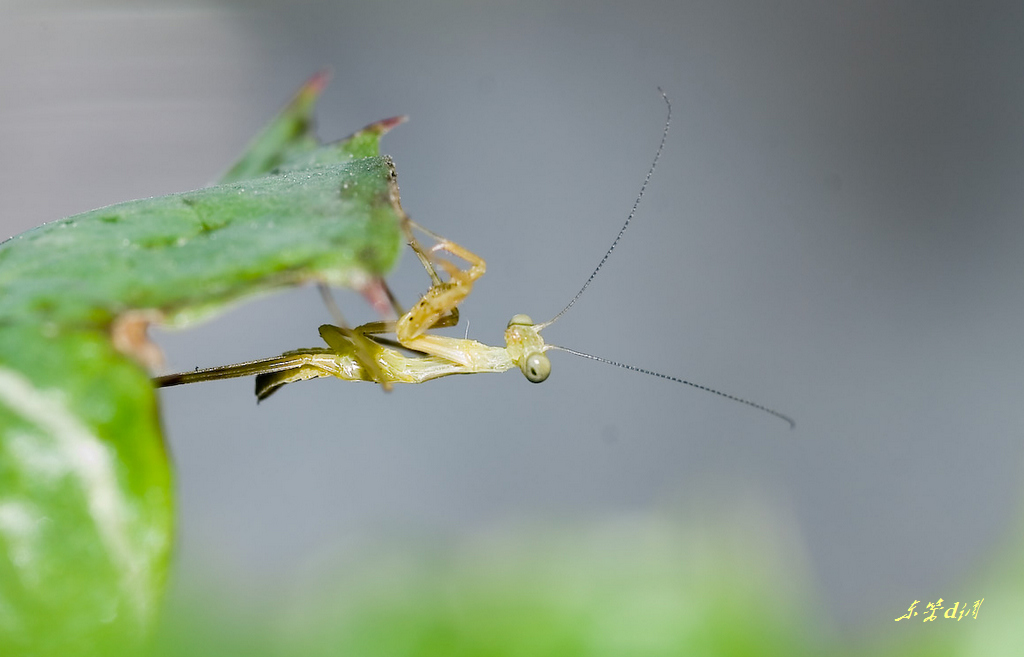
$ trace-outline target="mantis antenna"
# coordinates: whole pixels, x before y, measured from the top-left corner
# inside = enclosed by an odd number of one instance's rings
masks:
[[[353,381],[373,381],[388,389],[394,383],[419,383],[449,375],[501,372],[518,367],[529,381],[539,383],[549,378],[551,365],[545,351],[552,349],[690,386],[775,416],[795,428],[793,419],[765,406],[696,383],[544,342],[539,332],[562,317],[584,293],[613,252],[634,217],[666,143],[671,120],[671,103],[662,89],[658,88],[668,110],[660,143],[636,199],[622,227],[592,273],[569,303],[548,322],[536,325],[528,315],[514,315],[505,330],[505,347],[494,347],[466,338],[454,338],[427,332],[431,329],[454,325],[458,319],[457,307],[471,292],[474,282],[486,272],[486,261],[469,250],[405,219],[409,244],[431,277],[432,285],[417,303],[395,321],[371,322],[355,328],[327,324],[320,327],[320,335],[329,347],[300,349],[275,357],[154,378],[157,387],[252,375],[256,374],[256,395],[260,401],[287,383],[327,376]],[[413,226],[437,242],[427,250],[420,246],[411,233]],[[446,253],[469,263],[463,270],[439,254]],[[442,282],[434,266],[449,276]],[[381,336],[394,333],[395,341]],[[333,310],[340,321],[340,311]]]
[[[554,323],[571,308],[588,288],[609,258],[630,225],[634,217],[659,160],[669,133],[672,109],[670,100],[659,85],[658,90],[666,104],[667,113],[662,135],[654,157],[631,209],[617,235],[593,271],[573,298],[549,321],[536,325],[537,332]],[[791,429],[795,429],[795,421],[788,416],[765,406],[709,387],[672,376],[563,347],[554,345],[546,345],[547,348],[566,352],[584,358],[664,379],[692,387],[749,406],[777,417],[788,423]]]
[[[633,219],[659,160],[669,133],[671,118],[671,103],[664,91],[659,85],[658,90],[666,104],[667,110],[666,119],[661,139],[650,167],[641,186],[639,193],[624,223],[613,241],[591,274],[581,288],[562,310],[557,313],[552,319],[539,326],[544,327],[551,325],[570,309],[582,295],[592,282],[614,250]]]
[[[672,376],[596,356],[564,347],[549,345],[551,349],[562,351],[584,358],[619,367],[629,370],[661,378],[696,388],[754,408],[761,411],[768,413],[785,421],[789,424],[791,429],[795,429],[795,421],[788,416],[765,406],[695,383]]]

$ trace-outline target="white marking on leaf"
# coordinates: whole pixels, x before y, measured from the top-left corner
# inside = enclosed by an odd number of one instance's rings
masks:
[[[146,560],[132,547],[129,533],[134,514],[132,508],[121,492],[116,473],[114,452],[80,420],[66,404],[60,391],[37,390],[29,379],[9,369],[0,368],[0,401],[54,441],[53,446],[37,445],[30,449],[16,440],[13,445],[17,455],[33,457],[50,475],[59,469],[77,480],[83,492],[89,512],[111,560],[121,572],[121,587],[129,596],[142,617],[149,616],[145,584]],[[51,453],[41,461],[38,453],[45,449]],[[20,522],[15,511],[14,524]],[[21,440],[29,437],[22,433]]]
[[[33,573],[35,570],[32,563],[39,532],[39,512],[28,503],[3,499],[0,503],[0,533],[8,543],[8,552],[14,565],[28,573]]]
[[[47,444],[36,435],[12,431],[6,436],[7,450],[11,459],[16,462],[20,471],[30,473],[33,480],[36,484],[44,484],[53,485],[58,479],[67,475],[69,471],[67,460],[64,455]]]

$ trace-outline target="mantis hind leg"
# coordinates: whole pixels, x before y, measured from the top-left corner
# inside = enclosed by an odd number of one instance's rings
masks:
[[[350,355],[362,366],[366,379],[377,382],[387,391],[391,390],[393,378],[388,376],[380,364],[378,357],[381,351],[382,347],[366,336],[362,326],[355,329],[343,328],[327,324],[320,327],[319,332],[322,338],[337,355]]]
[[[365,380],[379,383],[386,390],[390,390],[392,383],[398,380],[381,365],[381,355],[386,349],[366,336],[361,328],[351,329],[327,324],[320,327],[319,332],[330,349],[319,349],[301,350],[284,355],[280,368],[263,370],[256,376],[256,393],[258,400],[262,401],[282,386],[293,382],[326,376],[333,376],[346,380]],[[318,357],[324,353],[331,353],[336,358],[324,360]]]

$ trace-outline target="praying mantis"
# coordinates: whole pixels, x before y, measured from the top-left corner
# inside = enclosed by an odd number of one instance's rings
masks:
[[[659,89],[668,110],[659,146],[632,208],[619,233],[581,289],[557,315],[547,322],[535,323],[529,315],[514,314],[505,330],[505,347],[496,347],[465,338],[457,338],[428,333],[429,329],[454,325],[458,320],[458,305],[470,295],[474,284],[486,272],[486,260],[466,248],[418,226],[406,217],[403,227],[409,243],[433,281],[429,289],[408,312],[399,312],[398,320],[370,322],[353,328],[325,323],[318,330],[327,347],[298,349],[273,357],[155,377],[154,384],[160,387],[254,375],[257,401],[264,400],[285,384],[327,376],[349,381],[372,381],[389,390],[394,383],[421,383],[446,376],[461,374],[500,373],[517,367],[531,383],[545,382],[552,368],[546,351],[557,350],[690,386],[773,415],[795,428],[795,421],[787,415],[757,403],[686,380],[546,343],[540,332],[555,322],[576,303],[606,262],[633,219],[666,143],[671,121],[671,103],[665,93]],[[414,227],[436,242],[425,250],[412,234]],[[469,265],[462,269],[441,254],[458,257]],[[447,280],[441,280],[437,268],[447,273]],[[394,333],[394,340],[382,336]]]

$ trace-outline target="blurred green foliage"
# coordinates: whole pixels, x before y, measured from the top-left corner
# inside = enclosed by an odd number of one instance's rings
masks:
[[[176,599],[152,648],[152,657],[205,654],[260,657],[359,655],[363,657],[489,657],[732,656],[941,657],[1017,655],[1023,644],[1024,568],[1001,561],[970,587],[986,594],[978,619],[894,622],[906,609],[903,601],[879,601],[878,621],[858,634],[837,631],[814,593],[796,537],[779,518],[764,510],[759,517],[732,513],[704,525],[649,517],[631,518],[614,523],[547,529],[507,529],[460,543],[387,550],[368,550],[329,575],[319,570],[271,609],[258,610],[222,594],[215,605],[200,591]]]

